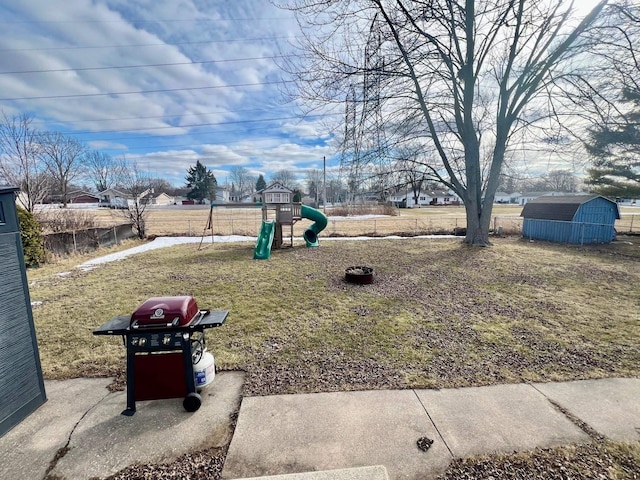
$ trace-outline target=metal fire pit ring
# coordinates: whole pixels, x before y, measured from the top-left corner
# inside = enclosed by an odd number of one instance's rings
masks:
[[[364,266],[351,266],[345,269],[345,280],[350,283],[359,284],[371,284],[374,279],[374,270],[372,267]]]

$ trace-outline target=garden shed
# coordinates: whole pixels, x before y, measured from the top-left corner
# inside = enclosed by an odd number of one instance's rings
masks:
[[[575,195],[571,196],[543,196],[526,203],[521,214],[523,218],[523,237],[560,243],[582,244],[601,243],[608,243],[615,239],[615,220],[620,218],[618,206],[615,202],[599,195]]]

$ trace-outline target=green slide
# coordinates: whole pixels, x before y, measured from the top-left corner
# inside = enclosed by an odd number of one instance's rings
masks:
[[[263,219],[260,232],[256,242],[256,245],[254,251],[254,259],[269,259],[275,231],[275,221],[264,221]]]
[[[319,246],[318,237],[319,233],[326,228],[328,221],[327,217],[320,211],[311,207],[302,204],[301,209],[301,217],[311,220],[315,222],[304,232],[303,237],[305,239],[307,247],[315,247]]]

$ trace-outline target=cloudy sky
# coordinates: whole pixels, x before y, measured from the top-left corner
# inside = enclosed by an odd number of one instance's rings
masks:
[[[323,122],[331,119],[331,114],[302,117],[299,109],[282,95],[287,79],[277,65],[283,56],[295,54],[290,46],[300,32],[290,12],[275,7],[267,0],[19,0],[0,0],[0,109],[9,116],[24,113],[34,116],[34,128],[68,133],[92,148],[133,161],[152,176],[165,178],[175,185],[183,184],[187,168],[199,159],[224,183],[232,167],[243,166],[253,175],[264,174],[268,181],[273,173],[285,169],[302,178],[308,169],[321,169],[326,156],[328,169],[336,168],[339,162],[334,142]],[[584,14],[594,5],[595,0],[579,0]],[[547,160],[546,168],[558,168]]]
[[[324,155],[328,166],[337,165],[331,136],[320,125],[322,117],[302,117],[299,110],[282,95],[284,75],[277,65],[278,57],[291,54],[290,42],[297,33],[297,26],[291,14],[263,0],[69,0],[52,2],[44,0],[0,1],[0,22],[3,33],[0,38],[0,108],[8,115],[26,113],[33,116],[35,129],[63,131],[92,147],[118,157],[124,155],[154,176],[163,177],[177,185],[184,183],[185,170],[199,159],[214,172],[219,181],[226,181],[230,167],[243,166],[254,175],[262,173],[267,177],[278,170],[287,169],[302,177],[307,169],[322,168]]]

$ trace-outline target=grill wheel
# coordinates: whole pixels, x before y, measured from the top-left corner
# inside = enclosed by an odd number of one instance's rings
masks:
[[[188,412],[193,412],[197,411],[200,407],[202,402],[201,397],[198,393],[192,392],[187,394],[183,401],[183,405],[184,409]]]

